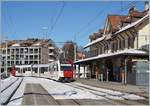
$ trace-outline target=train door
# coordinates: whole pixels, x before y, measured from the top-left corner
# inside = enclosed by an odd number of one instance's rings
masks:
[[[59,68],[59,78],[63,78],[64,76],[64,72],[63,72],[61,64],[60,63],[58,64]]]
[[[56,80],[60,79],[59,78],[58,71],[59,71],[58,62],[54,62],[52,63],[51,63],[49,68],[50,70],[50,78]]]
[[[59,69],[58,64],[56,61],[54,65],[53,64],[54,75],[54,79],[57,80],[59,79],[59,71],[58,67]]]

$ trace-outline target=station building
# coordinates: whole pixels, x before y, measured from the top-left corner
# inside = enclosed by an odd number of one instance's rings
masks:
[[[97,78],[97,69],[98,71],[98,78],[103,81],[113,81],[132,84],[141,85],[147,85],[149,82],[149,50],[150,29],[149,20],[149,10],[147,5],[149,4],[145,3],[145,9],[141,12],[137,10],[134,6],[130,9],[128,14],[126,15],[121,15],[117,14],[113,15],[110,14],[108,15],[103,29],[101,29],[97,32],[92,35],[89,36],[90,42],[84,47],[88,52],[85,59],[78,60],[74,63],[79,66],[77,68],[79,74],[80,72],[80,67],[84,67],[84,71],[88,79],[89,78]],[[77,76],[80,77],[80,75]]]

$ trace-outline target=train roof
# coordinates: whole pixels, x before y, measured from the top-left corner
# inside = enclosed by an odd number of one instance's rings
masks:
[[[61,66],[73,66],[70,64],[61,64]]]

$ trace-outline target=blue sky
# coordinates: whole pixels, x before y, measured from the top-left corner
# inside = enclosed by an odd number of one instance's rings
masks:
[[[108,14],[127,14],[130,6],[129,5],[133,1],[125,1],[121,2],[119,1],[103,2],[97,1],[91,2],[93,1],[87,2],[89,1],[83,2],[80,1],[76,2],[70,1],[65,1],[64,3],[64,7],[62,13],[58,19],[57,23],[56,23],[52,32],[50,30],[56,19],[63,5],[62,1],[58,2],[52,1],[54,2],[41,2],[43,1],[38,2],[34,2],[26,1],[27,2],[20,1],[22,2],[16,1],[18,2],[12,1],[7,1],[1,3],[2,15],[2,36],[6,36],[10,39],[17,39],[38,38],[50,38],[56,42],[64,42],[68,40],[74,40],[74,36],[76,35],[76,41],[78,45],[82,45],[83,46],[89,42],[89,38],[88,40],[89,35],[97,31],[99,30],[97,29],[103,28],[106,18]],[[137,9],[142,10],[144,9],[144,2],[140,1],[138,2],[134,2],[134,5],[136,5]]]

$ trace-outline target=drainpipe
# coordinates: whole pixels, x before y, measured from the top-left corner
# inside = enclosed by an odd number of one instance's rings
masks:
[[[78,78],[80,78],[80,63],[78,66]]]
[[[125,57],[125,61],[124,72],[125,70],[124,77],[124,84],[127,84],[127,59]]]

